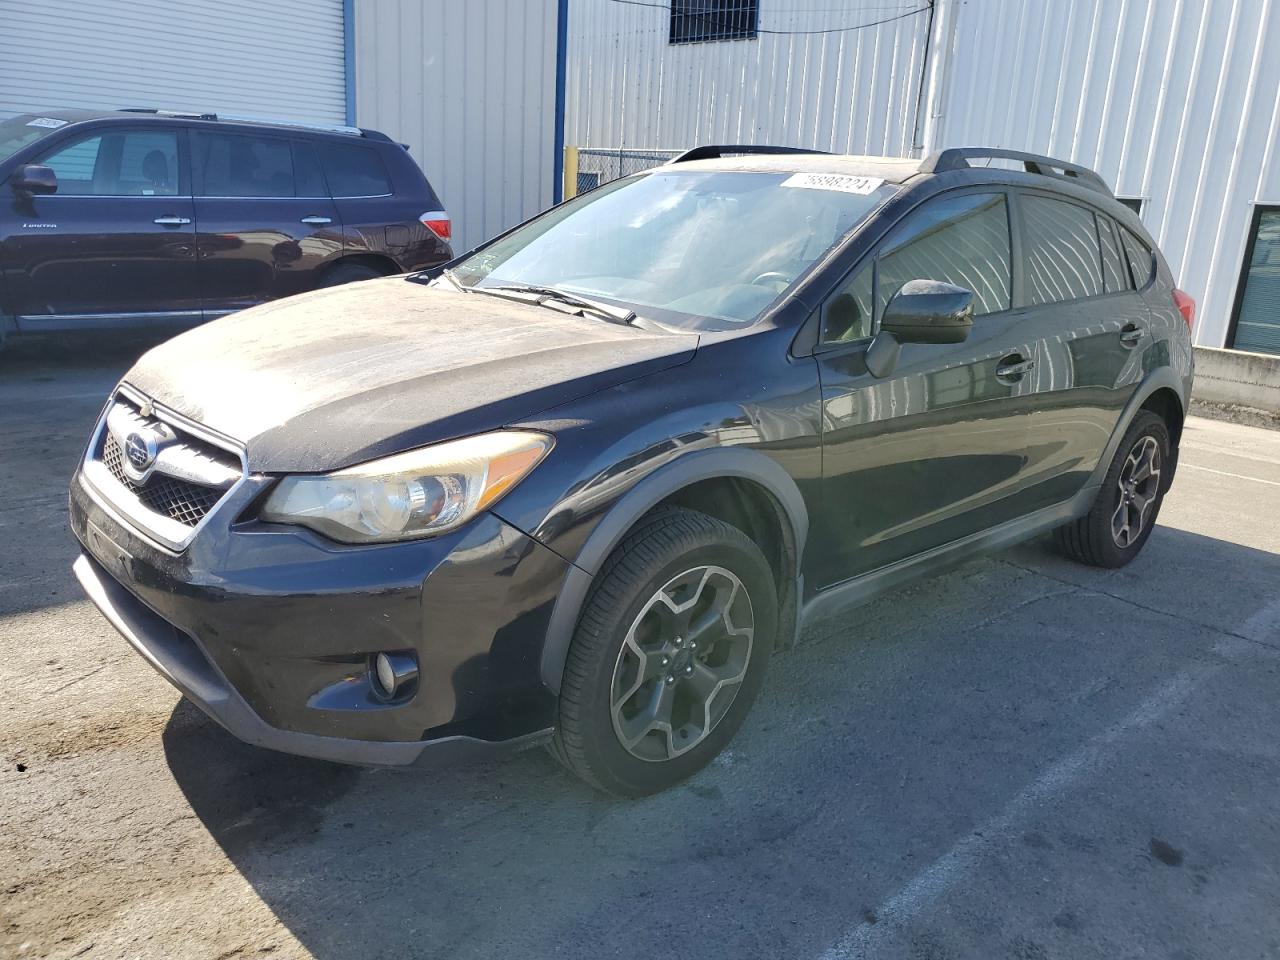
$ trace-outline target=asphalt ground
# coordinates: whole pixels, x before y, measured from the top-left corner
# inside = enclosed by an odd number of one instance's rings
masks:
[[[80,594],[69,569],[76,552],[66,521],[66,483],[105,395],[137,349],[128,345],[46,354],[14,352],[0,362],[0,894],[0,957],[209,958],[747,958],[1280,958],[1280,433],[1193,417],[1186,426],[1179,475],[1143,555],[1123,571],[1075,566],[1039,540],[914,586],[807,631],[799,648],[775,657],[763,696],[729,752],[687,785],[638,803],[606,800],[569,777],[542,751],[442,770],[362,771],[242,746],[186,703],[125,644]]]

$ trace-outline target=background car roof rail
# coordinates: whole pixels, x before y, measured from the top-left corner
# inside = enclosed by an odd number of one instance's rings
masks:
[[[1026,172],[1074,181],[1104,194],[1109,197],[1113,196],[1112,190],[1096,172],[1084,166],[1038,154],[995,148],[962,147],[945,149],[934,153],[922,161],[919,169],[921,173],[939,173],[972,168],[971,159],[1001,159],[1021,162]]]
[[[206,112],[202,113],[193,111],[167,110],[155,108],[128,107],[120,108],[118,112],[150,114],[169,118],[182,119],[217,120],[217,114]]]
[[[234,114],[218,114],[210,112],[181,111],[151,108],[130,107],[120,108],[120,112],[149,114],[178,119],[188,119],[210,121],[234,122],[303,129],[337,133],[373,139],[390,140],[385,135],[378,132],[347,125],[318,123],[289,119],[282,119]]]
[[[765,145],[701,145],[690,149],[672,159],[670,163],[686,162],[695,160],[718,159],[728,155],[781,154],[827,154],[827,151],[806,148]]]

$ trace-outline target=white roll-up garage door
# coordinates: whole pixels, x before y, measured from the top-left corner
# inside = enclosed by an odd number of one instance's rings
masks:
[[[0,1],[0,117],[61,107],[88,108],[150,107],[230,113],[282,119],[342,123],[346,120],[343,0],[56,0],[40,4]]]

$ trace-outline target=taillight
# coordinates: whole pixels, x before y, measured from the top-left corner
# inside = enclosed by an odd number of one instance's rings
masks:
[[[439,238],[446,241],[451,240],[451,221],[448,213],[442,210],[437,210],[422,214],[419,218],[420,222],[430,230]]]
[[[1193,329],[1194,316],[1195,312],[1195,302],[1193,298],[1182,290],[1175,288],[1173,292],[1173,300],[1175,305],[1182,315],[1187,325],[1189,331]]]

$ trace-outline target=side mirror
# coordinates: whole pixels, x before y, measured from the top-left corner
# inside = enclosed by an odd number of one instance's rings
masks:
[[[44,195],[56,193],[58,186],[56,175],[52,168],[44,165],[34,164],[29,164],[17,169],[11,180],[11,187],[16,192],[32,195]]]
[[[886,306],[878,333],[868,349],[866,360],[869,371],[876,377],[886,377],[896,367],[902,343],[947,344],[964,342],[972,327],[973,293],[965,288],[939,281],[916,279],[904,284]]]

